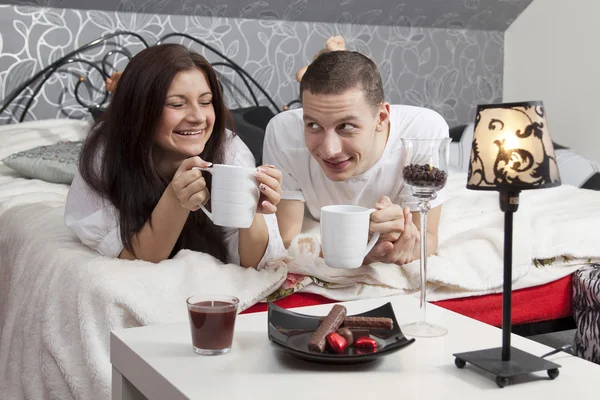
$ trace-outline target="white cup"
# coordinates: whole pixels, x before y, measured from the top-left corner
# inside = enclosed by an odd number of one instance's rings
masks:
[[[255,216],[260,193],[258,183],[255,177],[256,169],[222,164],[214,164],[208,168],[193,167],[193,169],[197,169],[211,173],[213,175],[210,193],[211,211],[209,211],[201,204],[202,211],[212,220],[215,225],[226,227],[239,228],[249,228],[251,225]]]
[[[348,205],[332,205],[321,208],[320,227],[323,256],[328,267],[343,269],[351,269],[360,267],[363,263],[365,257],[373,247],[381,234],[376,232],[369,241],[368,239],[370,216],[377,209],[369,209],[364,207]]]

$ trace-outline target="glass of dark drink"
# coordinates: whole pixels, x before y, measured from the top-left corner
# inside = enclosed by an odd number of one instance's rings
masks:
[[[187,304],[189,315],[193,349],[195,353],[203,355],[219,355],[224,354],[230,351],[232,344],[235,322],[239,303],[239,299],[233,296],[221,295],[200,295],[187,298]]]

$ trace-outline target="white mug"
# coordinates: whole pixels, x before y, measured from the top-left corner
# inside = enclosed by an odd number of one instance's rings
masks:
[[[373,247],[379,238],[380,233],[375,233],[369,242],[368,238],[370,215],[377,210],[363,207],[348,205],[332,205],[321,208],[320,225],[322,249],[325,262],[329,267],[343,269],[351,269],[360,267],[363,263],[365,257]]]
[[[211,211],[208,211],[204,205],[200,206],[203,212],[212,220],[215,225],[226,227],[239,228],[249,228],[251,225],[255,216],[260,193],[258,183],[255,176],[256,172],[256,168],[248,168],[230,165],[220,164],[214,164],[208,168],[193,167],[193,169],[197,169],[211,173],[213,177],[210,191]]]

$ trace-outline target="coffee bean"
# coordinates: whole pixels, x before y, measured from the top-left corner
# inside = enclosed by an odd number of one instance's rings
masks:
[[[421,165],[419,164],[409,164],[403,168],[403,178],[409,185],[419,187],[431,188],[435,190],[438,190],[445,186],[447,179],[447,173],[435,167],[428,164]]]

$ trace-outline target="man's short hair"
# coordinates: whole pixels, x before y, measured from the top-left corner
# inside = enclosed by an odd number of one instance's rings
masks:
[[[376,65],[371,59],[360,53],[351,51],[334,51],[320,54],[308,67],[301,80],[300,87],[300,97],[306,91],[316,94],[331,94],[335,95],[344,93],[349,90],[358,88],[364,91],[366,100],[376,107],[384,102],[384,91],[380,73]]]

